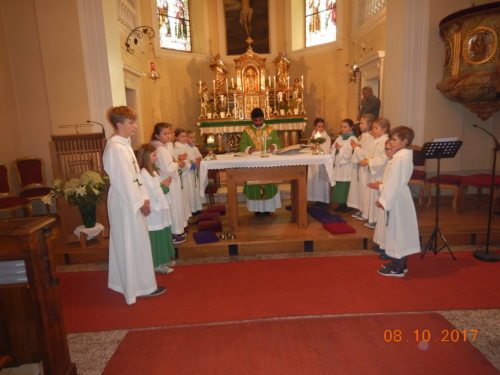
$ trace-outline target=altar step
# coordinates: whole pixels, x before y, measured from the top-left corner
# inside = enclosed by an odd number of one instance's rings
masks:
[[[175,251],[180,261],[204,258],[218,258],[240,256],[256,256],[268,254],[301,253],[324,253],[351,250],[372,249],[373,230],[364,227],[362,222],[356,220],[348,215],[344,215],[345,221],[355,229],[357,233],[333,235],[326,231],[319,222],[309,217],[309,228],[301,229],[292,221],[290,212],[282,208],[269,217],[257,217],[247,211],[244,204],[239,204],[239,227],[234,240],[223,240],[208,244],[196,244],[192,236],[197,229],[195,225],[190,226],[186,242],[177,246]],[[467,209],[457,213],[453,212],[445,196],[440,213],[440,229],[451,246],[470,245],[470,250],[486,241],[487,212],[485,208],[478,210],[476,204],[471,204]],[[82,249],[78,243],[67,245],[54,243],[52,252],[57,264],[94,263],[105,263],[108,259],[108,244],[106,238],[102,244],[90,241],[86,249]],[[417,207],[421,240],[424,247],[434,227],[435,207],[425,208]],[[494,217],[490,245],[500,244],[500,221]],[[223,231],[227,232],[226,216],[222,216]],[[57,238],[57,228],[53,234]],[[448,256],[446,253],[438,256]],[[289,203],[284,200],[283,205]]]

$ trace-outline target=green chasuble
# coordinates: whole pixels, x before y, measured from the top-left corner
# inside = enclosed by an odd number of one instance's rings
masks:
[[[256,151],[261,151],[265,148],[266,150],[270,145],[274,144],[279,148],[281,144],[277,131],[271,126],[264,124],[262,127],[258,128],[253,125],[248,126],[242,133],[239,148],[240,152],[244,152],[249,147],[255,147]],[[243,191],[248,200],[265,200],[270,199],[275,196],[278,191],[278,186],[275,184],[245,184]],[[265,136],[265,146],[264,143],[264,138]]]

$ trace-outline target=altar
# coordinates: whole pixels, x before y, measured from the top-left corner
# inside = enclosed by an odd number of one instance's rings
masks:
[[[250,181],[261,183],[291,181],[292,205],[292,219],[296,221],[299,228],[307,228],[307,166],[312,165],[321,165],[325,170],[331,185],[335,185],[332,154],[314,155],[309,152],[291,155],[267,154],[267,157],[262,157],[259,153],[241,156],[233,153],[218,155],[216,160],[202,160],[200,167],[200,194],[204,196],[206,186],[208,182],[208,170],[226,169],[227,179],[227,187],[228,223],[232,230],[236,231],[238,227],[238,216],[237,185]]]

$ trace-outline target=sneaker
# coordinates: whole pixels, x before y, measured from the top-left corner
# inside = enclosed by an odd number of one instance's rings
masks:
[[[163,294],[168,290],[165,287],[159,286],[155,291],[149,294],[141,296],[139,297],[155,297]]]
[[[173,260],[168,263],[166,264],[170,267],[172,267],[176,265],[176,261],[174,260]]]
[[[363,224],[364,226],[369,228],[371,229],[375,229],[376,223],[370,223],[368,222]]]
[[[386,264],[382,264],[382,268],[392,268],[392,263],[384,263]],[[405,274],[408,273],[408,267],[406,263],[403,270],[403,271]]]
[[[183,235],[174,235],[173,238],[173,243],[176,244],[180,244],[186,241],[186,237]]]
[[[166,265],[161,265],[159,266],[154,268],[155,272],[157,272],[163,274],[168,274],[174,272],[174,269]]]
[[[379,274],[384,276],[395,277],[404,277],[405,275],[404,269],[400,269],[398,270],[394,269],[391,267],[387,267],[387,265],[386,265],[382,267],[378,270],[378,272]]]
[[[358,220],[362,221],[366,220],[362,217],[362,213],[360,212],[357,213],[350,216]]]

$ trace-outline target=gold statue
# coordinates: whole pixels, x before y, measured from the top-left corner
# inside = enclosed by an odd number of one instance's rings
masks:
[[[215,73],[215,87],[216,91],[221,92],[225,90],[226,79],[228,71],[225,67],[225,66],[221,58],[220,59],[220,54],[216,54],[212,59],[210,63],[210,67]]]
[[[276,65],[277,86],[279,89],[283,89],[288,88],[289,78],[289,74],[290,60],[281,52],[279,52],[277,57],[274,59],[275,67]]]

